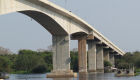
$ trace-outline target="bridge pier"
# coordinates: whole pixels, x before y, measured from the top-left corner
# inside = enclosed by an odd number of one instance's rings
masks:
[[[97,46],[96,50],[97,48],[96,55],[96,69],[97,67],[96,72],[99,73],[104,73],[104,61],[103,50],[103,46],[101,45],[97,45],[96,48]]]
[[[110,59],[109,50],[104,50],[104,60],[106,61],[110,61]]]
[[[96,72],[96,44],[94,40],[88,40],[87,44],[88,42],[88,72]]]
[[[75,76],[72,70],[70,70],[70,51],[69,44],[70,38],[67,34],[67,36],[63,35],[65,36],[53,36],[53,41],[52,39],[53,43],[53,70],[49,75],[48,73],[47,78],[54,78],[69,77],[75,77]]]
[[[110,62],[112,65],[112,67],[115,67],[115,64],[114,53],[110,53]]]
[[[80,37],[82,38],[78,39],[78,57],[79,69],[79,73],[87,73],[87,58],[86,45],[86,36],[83,36],[85,37]]]

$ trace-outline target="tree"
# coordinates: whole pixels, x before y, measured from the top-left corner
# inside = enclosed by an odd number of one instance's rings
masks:
[[[21,50],[20,49],[19,54],[17,57],[15,65],[16,69],[16,70],[20,70],[23,71],[21,70],[25,71],[30,72],[35,68],[41,65],[42,65],[46,67],[45,64],[45,63],[44,59],[40,57],[37,53],[37,52],[29,50]]]
[[[0,55],[5,55],[13,53],[9,50],[9,49],[1,47],[0,48]]]
[[[72,52],[72,50],[70,56],[71,54],[71,68],[74,72],[78,72],[78,52]]]
[[[140,66],[140,52],[138,51],[132,53],[131,52],[127,52],[124,56],[119,59],[115,60],[116,62],[116,64],[118,68],[122,68],[126,69],[129,68],[129,65],[134,65],[136,69],[137,67],[139,70]]]
[[[108,61],[104,60],[104,67],[111,67],[113,65]]]
[[[0,72],[10,72],[10,60],[8,58],[0,56]]]

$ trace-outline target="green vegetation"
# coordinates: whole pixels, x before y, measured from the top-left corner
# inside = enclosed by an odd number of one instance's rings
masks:
[[[112,72],[111,68],[112,66],[113,65],[109,62],[111,61],[108,61],[104,60],[104,72],[107,73]]]
[[[48,51],[40,52],[29,50],[20,50],[18,54],[15,54],[11,55],[13,54],[0,55],[0,72],[4,72],[17,73],[42,73],[48,72],[52,70],[52,52],[46,52]]]
[[[21,50],[17,53],[19,54],[8,54],[10,53],[4,54],[0,54],[0,72],[17,73],[21,74],[20,73],[24,74],[29,73],[43,73],[50,72],[52,69],[53,68],[52,63],[52,52],[48,51],[39,51],[25,50]],[[122,57],[120,58],[115,59],[116,62],[115,63],[116,67],[120,69],[125,69],[129,68],[129,65],[134,65],[135,67],[135,71],[136,73],[140,72],[140,52],[136,51],[138,52],[131,53],[129,52]],[[78,70],[78,54],[77,50],[75,53],[75,51],[71,51],[71,55],[70,53],[71,59],[71,69],[75,72],[79,71]],[[111,66],[111,63],[108,61],[104,61],[104,66],[106,67]]]
[[[78,52],[72,52],[71,50],[71,56],[70,54],[71,58],[71,68],[74,72],[78,72]]]
[[[134,65],[136,75],[137,73],[137,76],[140,71],[140,52],[137,51],[132,53],[130,52],[127,53],[119,59],[114,60],[116,61],[115,64],[117,68],[122,69],[128,69],[130,65]]]
[[[104,67],[111,67],[113,65],[108,61],[104,60]]]
[[[0,72],[10,72],[10,60],[4,57],[0,56]]]
[[[40,71],[45,72],[47,71],[47,63],[45,63],[45,61],[44,57],[40,56],[46,54],[47,54],[47,52],[43,54],[42,52],[41,54],[34,51],[28,50],[20,50],[15,62],[15,65],[14,66],[16,71],[26,71],[28,73],[32,72],[36,73],[40,73],[36,70],[39,70],[40,68]],[[44,70],[42,70],[43,67]]]
[[[53,68],[52,63],[52,52],[44,51],[40,52],[29,50],[21,50],[17,53],[19,54],[10,54],[0,55],[0,72],[16,73],[19,74],[35,73],[43,73],[50,72],[52,69]],[[78,52],[71,52],[71,67],[76,73],[78,70]]]

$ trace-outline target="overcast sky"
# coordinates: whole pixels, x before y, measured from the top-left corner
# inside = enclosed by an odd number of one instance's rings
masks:
[[[140,4],[139,6],[140,0],[49,0],[60,6],[67,9],[67,10],[71,11],[86,21],[106,37],[124,51],[140,51]],[[9,14],[0,16],[0,46],[2,46],[6,48],[9,48],[11,51],[16,52],[20,49],[30,49],[35,50],[39,48],[47,49],[47,46],[51,45],[51,34],[35,21],[30,18],[29,17],[19,13],[11,13]],[[77,42],[72,40],[71,44],[71,48],[77,47]]]

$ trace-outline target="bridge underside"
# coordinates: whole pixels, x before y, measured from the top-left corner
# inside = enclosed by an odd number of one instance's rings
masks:
[[[47,0],[0,0],[0,14],[5,14],[13,12],[19,12],[28,16],[34,19],[35,20],[47,30],[52,34],[53,40],[52,38],[53,48],[53,69],[51,73],[46,76],[50,78],[65,77],[76,77],[76,75],[70,68],[70,40],[78,40],[78,57],[79,73],[96,72],[104,72],[104,60],[110,61],[112,64],[113,66],[114,64],[114,56],[119,54],[120,55],[124,55],[125,53],[112,43],[96,30],[94,28],[84,21],[70,12],[65,10],[64,9],[59,7],[52,3]],[[88,43],[88,52],[87,54],[86,46]],[[87,63],[88,60],[88,65]]]

